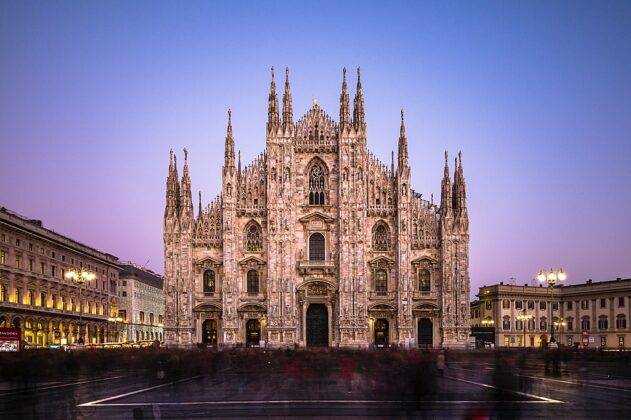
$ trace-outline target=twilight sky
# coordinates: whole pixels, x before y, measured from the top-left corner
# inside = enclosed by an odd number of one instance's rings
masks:
[[[355,67],[361,64],[369,148],[386,163],[397,144],[400,108],[405,108],[413,189],[439,198],[444,150],[462,151],[471,221],[471,264],[472,296],[480,286],[516,278],[517,285],[530,281],[540,268],[565,267],[571,283],[631,276],[631,167],[631,1],[437,2],[287,2],[172,2],[114,1],[40,2],[3,0],[0,4],[0,160],[1,164],[0,205],[44,222],[45,226],[107,252],[163,272],[162,223],[169,148],[176,150],[182,162],[182,147],[188,147],[193,190],[202,192],[205,204],[220,191],[227,108],[232,108],[234,133],[245,164],[264,149],[270,66],[289,67],[295,120],[307,111],[314,97],[337,120],[342,66],[349,67],[351,98],[355,90]]]

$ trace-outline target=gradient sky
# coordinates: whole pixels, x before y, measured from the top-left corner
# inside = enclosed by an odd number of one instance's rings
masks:
[[[162,223],[169,149],[188,148],[193,190],[201,190],[206,203],[220,191],[227,109],[232,107],[235,138],[245,164],[264,149],[270,66],[289,67],[296,119],[307,111],[313,98],[337,120],[342,66],[351,68],[349,86],[354,95],[355,67],[361,64],[369,148],[386,163],[397,144],[400,108],[405,108],[413,189],[439,197],[444,149],[454,153],[462,148],[471,222],[470,270],[473,296],[479,286],[515,278],[516,284],[528,283],[541,268],[564,267],[571,283],[631,276],[631,167],[631,2],[490,1],[436,2],[243,2],[13,1],[0,1],[0,159],[1,165],[0,204],[31,218],[42,219],[46,227],[159,272],[163,272]]]

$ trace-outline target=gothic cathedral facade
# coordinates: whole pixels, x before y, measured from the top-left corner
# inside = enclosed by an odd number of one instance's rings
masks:
[[[378,160],[367,148],[364,101],[358,68],[352,116],[344,68],[338,123],[322,110],[316,101],[303,117],[294,122],[288,71],[280,110],[272,68],[266,129],[266,150],[242,169],[240,155],[235,163],[235,142],[229,110],[221,193],[207,205],[194,212],[186,149],[184,153],[183,176],[179,179],[176,158],[171,152],[167,184],[164,224],[165,287],[166,301],[164,330],[166,346],[193,346],[201,342],[211,346],[332,346],[365,348],[372,346],[466,347],[469,340],[469,226],[461,155],[456,159],[452,182],[446,152],[440,207],[411,189],[406,132],[402,113],[396,163],[394,153],[389,167]]]

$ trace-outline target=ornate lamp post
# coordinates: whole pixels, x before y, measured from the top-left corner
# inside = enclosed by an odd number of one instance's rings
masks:
[[[118,335],[117,324],[118,322],[122,322],[123,320],[122,318],[117,316],[118,317],[110,317],[108,318],[108,322],[114,322],[115,326],[114,331],[114,342],[118,342]]]
[[[558,337],[560,342],[562,342],[561,337],[561,327],[565,327],[566,325],[564,318],[560,318],[559,321],[554,321],[553,323],[558,332]]]
[[[517,316],[518,320],[522,321],[523,327],[523,343],[524,349],[526,346],[526,323],[534,318],[534,316],[532,315],[526,314],[526,309],[523,310],[524,313]]]
[[[557,271],[550,269],[549,271],[541,270],[537,276],[538,281],[542,283],[547,282],[551,297],[550,308],[550,325],[551,335],[550,344],[555,342],[554,334],[553,311],[553,291],[554,287],[559,285],[558,283],[565,281],[567,277],[565,272],[561,268]]]
[[[74,268],[69,270],[65,274],[65,278],[70,280],[78,284],[80,292],[79,297],[80,312],[79,333],[79,338],[82,342],[79,344],[83,344],[82,325],[82,321],[83,307],[81,299],[82,295],[82,287],[85,282],[89,282],[96,279],[96,274],[92,272],[84,269],[83,268],[79,269]]]

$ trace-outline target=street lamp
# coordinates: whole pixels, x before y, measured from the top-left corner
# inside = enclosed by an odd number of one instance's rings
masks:
[[[486,327],[492,327],[494,324],[494,320],[490,319],[483,319],[482,321],[481,319],[481,324]]]
[[[115,323],[115,327],[114,334],[115,332],[114,342],[118,342],[118,335],[117,324],[118,322],[122,322],[123,320],[122,318],[117,316],[118,317],[110,317],[108,318],[108,322],[113,322]]]
[[[565,327],[566,325],[564,318],[560,318],[559,321],[554,321],[553,323],[558,332],[559,341],[561,341],[561,327]]]
[[[92,272],[84,269],[83,268],[79,269],[74,268],[69,270],[65,274],[65,278],[79,284],[79,288],[80,292],[79,297],[80,314],[79,331],[79,337],[80,343],[78,344],[83,344],[82,327],[82,321],[83,307],[81,299],[82,297],[82,287],[85,282],[89,282],[96,279],[96,274]]]
[[[526,309],[523,310],[524,313],[517,316],[516,318],[521,321],[522,321],[523,327],[523,343],[524,349],[526,346],[526,323],[534,318],[534,316],[532,315],[526,314]]]
[[[554,287],[559,285],[558,283],[565,281],[567,277],[566,273],[564,272],[562,268],[556,271],[551,268],[549,271],[541,270],[537,276],[538,281],[542,283],[547,282],[551,297],[550,302],[550,325],[551,335],[550,344],[555,342],[554,334],[553,311],[553,291]]]

